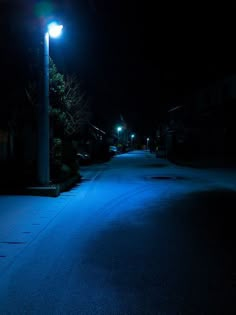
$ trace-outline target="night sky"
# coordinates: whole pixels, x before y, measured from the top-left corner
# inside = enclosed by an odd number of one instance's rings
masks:
[[[75,73],[79,76],[90,99],[92,110],[97,123],[109,128],[118,120],[120,113],[133,130],[147,134],[154,130],[165,117],[170,106],[182,103],[185,95],[189,94],[192,90],[204,85],[210,80],[235,71],[235,29],[234,14],[236,10],[236,5],[230,1],[219,4],[202,1],[159,1],[157,5],[155,1],[111,0],[60,0],[51,2],[53,14],[61,20],[64,26],[63,37],[59,40],[51,41],[51,54],[59,69],[66,73]],[[11,1],[11,15],[6,15],[1,9],[1,16],[7,18],[8,23],[14,19],[19,22],[22,18],[31,29],[30,42],[36,45],[33,35],[36,18],[35,13],[35,6],[38,1],[19,1]],[[11,37],[17,36],[15,41],[8,42],[9,50],[15,53],[15,49],[21,51],[23,46],[27,46],[22,34],[18,36],[19,29],[12,30]],[[5,42],[8,37],[7,30],[4,26],[1,30],[1,43]],[[1,7],[10,2],[0,0]],[[1,17],[1,24],[6,24]]]

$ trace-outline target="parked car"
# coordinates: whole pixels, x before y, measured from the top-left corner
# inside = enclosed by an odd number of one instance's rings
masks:
[[[79,162],[80,165],[87,165],[91,163],[91,159],[90,155],[86,152],[78,152],[77,154],[77,158]]]
[[[116,155],[118,151],[116,146],[109,146],[109,151],[112,156]]]

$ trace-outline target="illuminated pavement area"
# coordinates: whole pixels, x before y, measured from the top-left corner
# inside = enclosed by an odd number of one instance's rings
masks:
[[[102,314],[107,315],[216,314],[236,314],[235,300],[236,267],[233,255],[235,248],[235,228],[234,211],[236,211],[236,171],[219,169],[199,170],[186,167],[175,166],[144,151],[135,151],[117,156],[107,163],[82,168],[83,182],[71,190],[62,194],[56,198],[25,196],[0,196],[0,314],[74,314],[89,315]]]

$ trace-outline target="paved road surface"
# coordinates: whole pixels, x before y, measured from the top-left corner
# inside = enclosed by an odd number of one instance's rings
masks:
[[[85,179],[80,185],[56,198],[17,196],[0,196],[0,314],[62,314],[101,315],[214,314],[236,314],[235,293],[236,269],[233,254],[235,247],[235,225],[234,214],[236,202],[236,185],[234,173],[222,170],[195,170],[170,164],[144,151],[136,151],[116,157],[108,163],[89,167],[82,169]]]

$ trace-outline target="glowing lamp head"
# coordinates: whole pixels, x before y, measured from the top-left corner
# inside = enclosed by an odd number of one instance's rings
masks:
[[[133,134],[132,133],[131,138],[134,138],[136,136]]]
[[[62,32],[63,26],[64,25],[60,25],[55,22],[53,22],[49,24],[48,27],[48,32],[50,36],[51,37],[55,38],[60,36]]]
[[[122,129],[123,128],[119,126],[118,128],[117,126],[117,130],[119,133]]]

